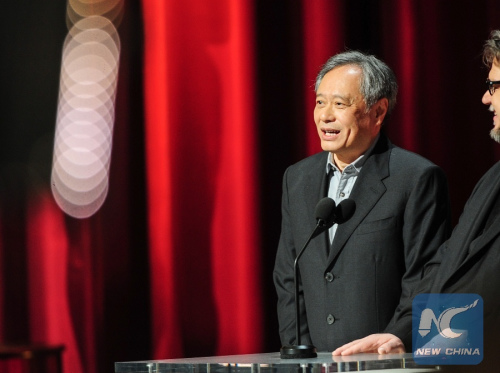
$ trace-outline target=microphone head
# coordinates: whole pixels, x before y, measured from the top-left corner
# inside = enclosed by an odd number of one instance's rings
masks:
[[[341,201],[335,210],[335,219],[334,219],[337,224],[341,224],[347,221],[353,216],[356,209],[356,205],[353,199],[346,199],[342,201]]]
[[[318,221],[322,221],[325,222],[331,220],[331,218],[335,211],[336,205],[335,201],[332,198],[326,197],[322,199],[321,199],[316,206],[315,211],[315,216]]]

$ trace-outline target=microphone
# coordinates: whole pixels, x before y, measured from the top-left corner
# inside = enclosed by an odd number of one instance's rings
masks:
[[[341,201],[337,207],[336,208],[334,214],[334,220],[332,224],[333,225],[334,223],[341,224],[349,220],[354,214],[356,207],[354,200],[350,199],[346,199],[342,201]]]
[[[354,214],[356,207],[354,200],[350,199],[346,199],[340,202],[338,207],[333,199],[326,197],[319,201],[315,209],[315,214],[317,221],[316,227],[298,254],[294,262],[295,305],[296,317],[296,345],[288,346],[283,346],[280,350],[280,356],[282,359],[307,358],[312,358],[317,357],[316,348],[311,345],[301,345],[300,322],[300,313],[298,297],[299,297],[298,270],[298,261],[311,240],[318,235],[331,227],[336,223],[341,224],[349,220]]]
[[[321,199],[316,206],[315,211],[315,216],[317,220],[317,224],[315,229],[313,232],[313,237],[321,233],[330,228],[333,224],[334,216],[336,208],[336,203],[332,198],[326,197]]]
[[[315,214],[318,224],[310,239],[314,238],[318,235],[331,227],[336,223],[341,224],[349,220],[354,214],[356,207],[354,200],[350,199],[346,199],[342,201],[336,206],[334,200],[328,197],[324,197],[317,205],[315,210]]]
[[[294,261],[294,273],[295,295],[296,327],[296,345],[280,347],[280,357],[283,359],[306,358],[312,358],[317,357],[316,348],[311,345],[301,345],[300,324],[300,311],[298,297],[299,292],[298,275],[298,261],[311,240],[320,233],[330,228],[334,224],[336,208],[335,201],[329,197],[325,197],[319,201],[315,209],[315,214],[317,221],[316,227],[315,228]]]

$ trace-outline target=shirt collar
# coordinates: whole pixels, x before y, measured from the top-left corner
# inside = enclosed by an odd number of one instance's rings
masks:
[[[362,167],[375,147],[376,143],[377,143],[380,136],[380,134],[377,135],[377,136],[365,153],[364,153],[344,169],[350,168],[351,165],[354,168],[355,172],[359,173],[360,172]],[[332,159],[332,153],[329,153],[327,160],[326,169],[326,173],[328,174],[330,170],[331,169],[339,171],[338,167],[335,164]]]

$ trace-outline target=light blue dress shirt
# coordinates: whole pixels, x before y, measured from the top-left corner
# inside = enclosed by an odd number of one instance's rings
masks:
[[[333,155],[331,152],[329,155],[326,167],[327,174],[329,174],[330,170],[333,170],[333,174],[331,177],[328,192],[328,197],[332,198],[337,205],[343,200],[349,198],[351,192],[365,162],[378,140],[378,136],[367,151],[353,162],[344,168],[343,172],[336,166],[333,159]],[[332,243],[339,224],[334,224],[329,230],[330,243]]]

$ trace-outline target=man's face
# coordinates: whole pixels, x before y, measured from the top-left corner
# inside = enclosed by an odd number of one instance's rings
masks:
[[[346,163],[351,163],[367,150],[379,132],[384,117],[387,111],[387,99],[380,100],[368,110],[359,88],[362,73],[359,67],[352,65],[344,65],[333,69],[324,76],[316,92],[316,105],[314,111],[314,119],[321,142],[322,149],[333,153],[336,161],[340,160]]]
[[[496,90],[492,96],[487,89],[483,96],[482,101],[485,105],[489,105],[489,110],[494,113],[493,120],[493,128],[490,133],[490,136],[496,141],[500,143],[500,121],[499,117],[500,111],[500,86],[495,86]],[[488,77],[490,81],[500,81],[500,62],[496,58],[493,63],[490,71]]]

